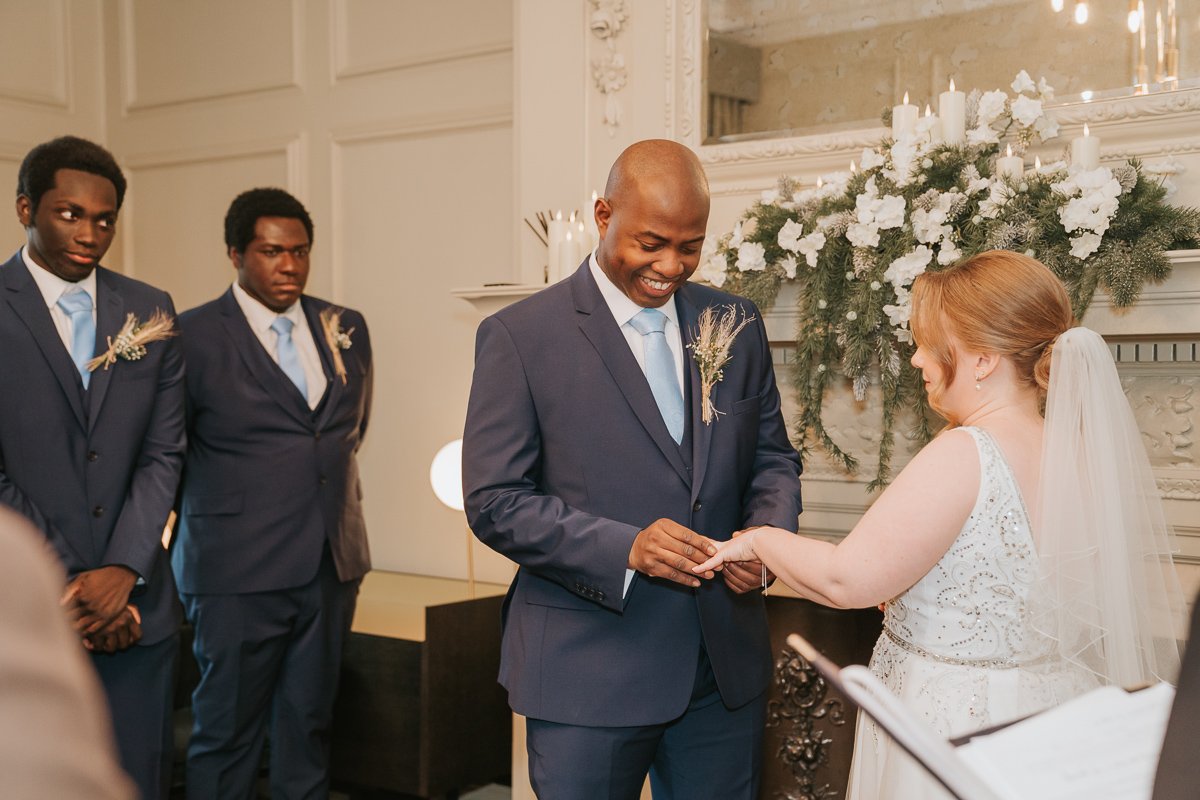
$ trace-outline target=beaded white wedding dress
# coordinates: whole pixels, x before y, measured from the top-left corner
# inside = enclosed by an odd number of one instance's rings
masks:
[[[1037,556],[1030,529],[1030,519],[1014,476],[996,442],[983,428],[966,428],[978,447],[981,469],[980,489],[972,512],[949,550],[923,579],[886,606],[883,632],[874,649],[869,667],[904,704],[940,735],[951,738],[995,725],[1055,705],[1099,685],[1093,674],[1054,657],[1056,643],[1029,628],[1024,604],[1038,575]],[[851,800],[920,800],[951,797],[924,770],[867,717],[860,712],[848,793]]]

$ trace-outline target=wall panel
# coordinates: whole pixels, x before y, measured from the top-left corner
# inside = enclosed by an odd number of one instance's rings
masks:
[[[68,9],[65,0],[42,0],[36,3],[0,3],[0,52],[4,52],[4,69],[0,71],[0,97],[63,109],[68,108],[70,69],[69,53],[70,31],[67,19]]]
[[[165,3],[158,0],[121,0],[119,7],[119,45],[122,69],[124,109],[130,111],[200,100],[226,97],[298,85],[303,42],[303,3],[298,0],[256,0],[250,3],[233,0],[207,0],[201,3]]]
[[[461,577],[465,575],[465,521],[462,514],[444,508],[431,492],[428,473],[432,457],[443,444],[461,436],[472,367],[474,332],[479,320],[473,309],[448,294],[451,288],[482,283],[505,271],[512,235],[506,213],[512,190],[512,140],[510,126],[502,120],[475,126],[411,133],[382,134],[337,143],[334,157],[336,262],[345,269],[338,279],[345,304],[363,311],[370,326],[376,364],[375,409],[361,462],[367,515],[375,564],[391,570]],[[480,579],[506,581],[512,576],[508,563],[476,544],[476,560]]]
[[[230,201],[241,191],[263,185],[288,186],[288,147],[257,149],[202,155],[180,155],[171,160],[136,164],[127,170],[131,184],[129,205],[125,215],[130,223],[122,232],[126,246],[125,271],[170,292],[179,311],[213,299],[230,285],[235,273],[224,251],[223,218]],[[322,255],[319,250],[313,256],[319,262]]]

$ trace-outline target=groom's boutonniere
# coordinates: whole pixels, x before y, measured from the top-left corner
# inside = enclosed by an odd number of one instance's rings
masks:
[[[166,339],[176,335],[173,318],[160,309],[156,309],[146,322],[139,322],[135,314],[127,313],[125,322],[115,337],[107,337],[108,348],[104,353],[90,360],[86,365],[89,372],[101,367],[106,370],[118,360],[137,361],[146,356],[148,344]]]
[[[712,398],[715,385],[723,379],[723,368],[730,360],[730,350],[735,338],[755,317],[746,315],[733,305],[728,305],[719,311],[712,306],[706,307],[700,315],[696,335],[688,347],[692,350],[701,378],[702,420],[707,424],[711,424],[722,413],[715,408]]]
[[[350,336],[354,331],[354,327],[347,330],[341,328],[341,316],[344,310],[333,307],[327,307],[319,313],[326,341],[330,349],[336,373],[344,385],[347,381],[347,374],[342,357],[342,351],[351,349],[352,343]]]

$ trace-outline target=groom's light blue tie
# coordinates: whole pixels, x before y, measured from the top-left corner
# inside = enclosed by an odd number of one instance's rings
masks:
[[[629,324],[643,336],[645,372],[651,390],[670,435],[678,444],[682,441],[684,426],[684,405],[675,363],[665,335],[667,317],[656,309],[646,308],[632,318]]]
[[[95,323],[92,316],[92,300],[87,291],[80,287],[74,286],[67,288],[57,301],[57,306],[70,318],[72,325],[72,335],[71,356],[80,374],[84,388],[88,388],[91,374],[86,365],[94,355],[96,335]]]
[[[276,334],[277,340],[277,353],[279,366],[300,392],[307,400],[307,388],[305,374],[299,358],[298,352],[292,337],[293,322],[288,318],[280,316],[272,323],[271,328]]]

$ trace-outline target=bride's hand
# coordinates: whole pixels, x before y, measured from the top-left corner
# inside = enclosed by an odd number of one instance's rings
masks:
[[[757,560],[757,556],[753,548],[753,542],[758,530],[755,530],[727,541],[718,543],[717,553],[703,563],[692,568],[693,573],[701,574],[710,570],[720,571],[726,562],[744,562]]]

